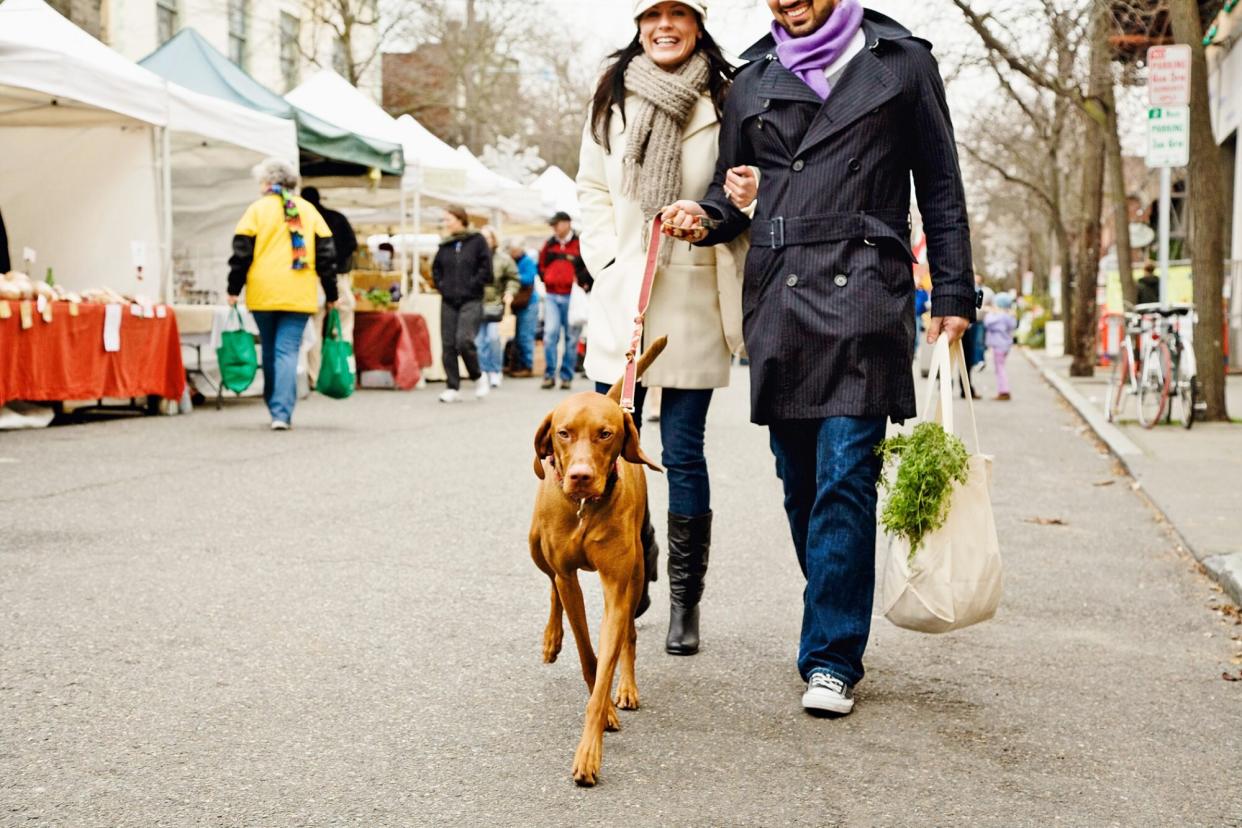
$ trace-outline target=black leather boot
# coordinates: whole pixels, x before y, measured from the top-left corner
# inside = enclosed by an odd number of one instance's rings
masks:
[[[669,514],[668,535],[668,568],[671,598],[669,631],[666,641],[666,652],[675,655],[692,655],[698,652],[700,643],[699,630],[699,602],[703,592],[710,550],[712,516],[710,512],[697,517],[691,517]]]
[[[650,513],[649,508],[644,510],[644,520],[641,534],[644,562],[644,573],[643,590],[635,611],[635,618],[641,617],[650,606],[649,585],[658,579],[658,565],[659,549],[657,535],[650,519]]]

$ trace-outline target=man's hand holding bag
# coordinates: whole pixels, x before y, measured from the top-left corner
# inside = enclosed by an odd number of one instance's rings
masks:
[[[880,606],[886,618],[899,627],[927,633],[945,633],[991,619],[998,608],[1003,591],[1001,558],[990,498],[992,457],[981,454],[967,371],[960,341],[951,345],[946,334],[936,342],[922,417],[925,422],[940,422],[948,433],[956,434],[953,412],[953,376],[960,376],[965,387],[969,425],[968,436],[972,437],[966,483],[953,483],[945,523],[925,536],[912,557],[908,539],[892,536],[881,579]]]

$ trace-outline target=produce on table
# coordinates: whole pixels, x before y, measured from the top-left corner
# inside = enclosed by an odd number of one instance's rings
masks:
[[[40,295],[51,301],[66,301],[74,303],[124,304],[136,301],[131,297],[124,296],[113,290],[105,288],[78,292],[65,290],[62,286],[32,279],[25,273],[14,271],[0,275],[0,300],[22,301],[35,299]]]
[[[875,450],[889,469],[897,461],[896,478],[891,480],[887,472],[881,475],[879,482],[888,494],[881,516],[881,523],[888,534],[905,538],[909,543],[911,561],[927,535],[942,527],[947,519],[953,483],[964,484],[968,478],[969,456],[962,439],[945,431],[939,423],[927,422],[919,425],[908,435],[900,435],[886,439]]]

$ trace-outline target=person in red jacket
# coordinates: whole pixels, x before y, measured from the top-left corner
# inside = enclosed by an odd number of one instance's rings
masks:
[[[573,285],[581,278],[585,278],[585,267],[582,262],[578,234],[573,231],[571,218],[566,212],[558,212],[549,220],[553,233],[541,250],[539,266],[545,288],[544,323],[545,373],[542,389],[555,389],[558,365],[557,356],[558,345],[563,335],[564,344],[559,367],[562,389],[571,389],[577,361],[577,345],[581,330],[569,325],[569,309]]]

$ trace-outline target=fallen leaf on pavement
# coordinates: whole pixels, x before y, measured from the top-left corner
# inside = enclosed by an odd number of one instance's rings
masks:
[[[1025,520],[1026,523],[1048,526],[1067,526],[1068,524],[1065,520],[1058,518],[1033,517]]]
[[[1096,487],[1105,487],[1114,485],[1116,481],[1112,479],[1105,480],[1099,481],[1093,484]]]
[[[1236,676],[1228,672],[1223,672],[1221,676],[1223,680],[1231,682],[1242,682],[1242,673]]]

